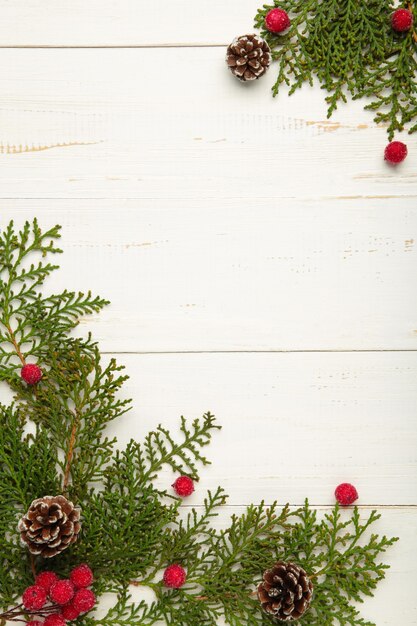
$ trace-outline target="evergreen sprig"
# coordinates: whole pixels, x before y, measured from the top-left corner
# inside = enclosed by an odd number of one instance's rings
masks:
[[[278,76],[273,88],[274,97],[279,93],[282,84],[288,85],[290,95],[307,83],[312,85],[315,77],[327,92],[328,118],[336,110],[340,101],[346,102],[349,95],[355,99],[363,98],[372,99],[364,107],[376,113],[374,121],[386,125],[390,140],[395,132],[408,128],[409,134],[417,131],[417,34],[413,29],[405,33],[397,33],[391,28],[390,19],[394,6],[390,0],[275,0],[273,4],[262,6],[255,18],[255,24],[272,48],[273,58],[278,64]],[[269,10],[278,6],[289,13],[292,23],[288,32],[282,35],[271,34],[265,27],[265,17]],[[417,9],[409,2],[404,2],[400,5],[412,10],[417,21]]]
[[[219,426],[210,412],[190,423],[181,417],[178,437],[160,425],[140,442],[131,440],[123,450],[116,446],[116,440],[106,434],[107,425],[130,409],[130,402],[118,396],[126,377],[114,359],[103,359],[97,345],[90,339],[72,338],[71,331],[81,316],[100,310],[107,303],[102,299],[65,290],[58,295],[44,295],[39,287],[55,267],[44,258],[59,251],[54,244],[59,235],[59,226],[43,233],[35,220],[18,232],[11,222],[0,237],[0,377],[14,391],[14,401],[9,405],[0,404],[0,618],[33,579],[33,574],[47,568],[66,576],[74,565],[87,561],[94,571],[97,596],[109,591],[117,595],[114,604],[103,617],[88,614],[78,619],[79,626],[149,626],[156,624],[183,626],[216,626],[223,617],[230,626],[262,626],[278,623],[262,612],[255,591],[264,571],[278,560],[294,560],[307,570],[315,585],[314,601],[302,621],[315,626],[345,625],[371,626],[361,618],[354,603],[371,594],[387,568],[378,558],[395,540],[369,533],[369,528],[379,517],[374,511],[363,521],[357,509],[342,511],[337,506],[322,517],[307,504],[298,509],[262,504],[249,506],[243,515],[232,515],[229,527],[219,530],[211,523],[227,500],[222,487],[208,493],[201,508],[183,511],[180,499],[157,486],[164,469],[198,478],[199,468],[210,462],[202,452]],[[79,540],[59,556],[49,560],[33,559],[19,541],[17,522],[35,498],[63,492],[82,508],[83,527]],[[187,569],[187,582],[180,590],[168,590],[163,585],[161,572],[172,562],[180,563]],[[27,386],[19,377],[21,366],[34,360],[42,365],[43,377],[36,386]],[[150,587],[154,594],[154,601],[134,603],[129,592],[134,586]]]

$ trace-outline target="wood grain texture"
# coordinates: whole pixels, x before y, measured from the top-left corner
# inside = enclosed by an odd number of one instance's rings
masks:
[[[252,85],[242,85],[225,69],[223,48],[147,49],[127,50],[4,50],[2,54],[0,107],[1,149],[0,187],[2,198],[86,198],[191,199],[197,207],[200,199],[211,199],[214,207],[226,199],[244,199],[256,205],[259,199],[268,199],[272,208],[289,199],[358,199],[357,206],[377,206],[379,199],[393,199],[392,206],[402,199],[408,199],[410,208],[415,206],[415,157],[410,145],[410,158],[396,170],[384,163],[382,156],[387,139],[385,129],[373,126],[370,115],[358,101],[342,108],[332,122],[326,121],[326,110],[321,89],[308,88],[287,99],[285,92],[277,100],[270,97],[269,88],[274,79],[273,70],[265,80]]]
[[[201,489],[213,488],[221,483],[231,496],[231,504],[246,504],[263,500],[301,504],[307,496],[313,504],[332,504],[336,485],[347,480],[357,484],[362,504],[417,505],[417,436],[415,425],[417,394],[415,382],[417,365],[414,353],[323,354],[121,355],[117,359],[125,364],[130,378],[124,391],[125,395],[133,398],[133,410],[111,428],[122,447],[131,437],[140,438],[160,422],[177,432],[180,414],[193,419],[208,410],[215,413],[223,427],[207,452],[213,464],[202,472]],[[171,476],[164,473],[161,484],[172,484]],[[201,503],[201,492],[192,502]]]
[[[199,3],[194,0],[153,0],[149,2],[133,0],[90,0],[86,2],[75,0],[69,5],[65,0],[52,1],[48,0],[1,0],[0,5],[1,22],[0,27],[1,46],[31,45],[50,46],[117,46],[225,44],[236,35],[252,31],[255,12],[260,3],[253,0],[230,0],[223,2],[216,0]]]
[[[62,268],[47,285],[57,291],[69,286],[77,290],[92,290],[112,301],[112,306],[86,321],[105,351],[142,352],[191,351],[415,349],[417,345],[417,292],[413,289],[417,260],[417,214],[406,199],[399,201],[383,200],[363,206],[355,200],[310,201],[291,199],[275,203],[266,200],[222,202],[220,208],[210,201],[135,200],[129,201],[67,201],[47,200],[0,201],[0,227],[13,214],[20,223],[36,214],[45,226],[62,223],[65,254],[59,259]]]

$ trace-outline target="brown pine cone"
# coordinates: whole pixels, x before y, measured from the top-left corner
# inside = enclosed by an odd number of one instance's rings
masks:
[[[313,586],[305,570],[299,566],[291,562],[278,561],[271,569],[266,571],[263,576],[263,580],[258,587],[258,597],[264,611],[280,621],[292,621],[297,620],[302,617],[310,605],[313,593]]]
[[[232,73],[241,81],[249,81],[257,79],[264,75],[271,62],[271,53],[270,48],[266,41],[257,35],[253,34],[249,34],[240,37],[236,37],[227,49],[226,60],[228,66]]]
[[[35,555],[40,555],[45,558],[53,557],[64,550],[76,541],[81,528],[80,515],[80,509],[61,495],[56,496],[46,496],[33,501],[28,511],[20,520],[18,526],[21,536],[22,543],[27,545],[30,552]]]

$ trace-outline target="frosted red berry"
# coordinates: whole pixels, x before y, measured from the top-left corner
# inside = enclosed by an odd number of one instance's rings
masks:
[[[172,564],[166,568],[163,577],[163,581],[166,587],[177,589],[183,586],[186,580],[186,573],[184,569],[180,565],[176,564]]]
[[[291,21],[286,11],[282,9],[278,8],[274,8],[269,11],[266,16],[265,21],[265,25],[267,29],[272,33],[280,33],[288,29],[291,25]]]
[[[37,384],[41,380],[42,376],[42,370],[38,365],[34,364],[27,364],[22,367],[20,374],[22,379],[29,385]]]
[[[73,607],[80,613],[84,613],[92,609],[96,603],[96,599],[95,595],[91,590],[83,588],[76,591],[74,596],[72,602]]]
[[[406,32],[410,30],[413,24],[413,15],[411,11],[407,9],[403,8],[398,8],[391,16],[391,24],[393,29],[397,32]]]
[[[80,611],[75,608],[72,602],[71,602],[66,605],[64,605],[61,609],[61,614],[64,619],[68,621],[71,621],[76,619],[80,615]]]
[[[50,599],[55,603],[60,605],[64,605],[68,603],[73,597],[75,592],[74,586],[70,580],[58,580],[57,582],[53,583],[50,589],[49,594]]]
[[[80,564],[71,571],[70,575],[70,579],[75,588],[85,588],[90,586],[93,582],[93,572],[87,564]]]
[[[58,582],[58,576],[54,572],[48,571],[44,571],[36,576],[36,584],[44,588],[48,593],[53,583]]]
[[[48,615],[45,620],[43,626],[65,626],[66,624],[64,617],[61,614],[57,613],[53,613],[49,615]]]
[[[359,498],[358,493],[356,489],[352,484],[348,483],[342,483],[336,488],[335,492],[335,496],[338,503],[342,506],[348,506],[352,504]]]
[[[191,495],[194,491],[194,482],[190,477],[186,476],[180,476],[175,481],[172,486],[177,494],[181,497],[187,497]]]
[[[408,152],[407,146],[403,142],[397,141],[393,141],[388,144],[385,148],[384,157],[386,161],[392,164],[396,164],[400,163],[406,159]]]
[[[47,600],[47,594],[46,590],[42,587],[36,584],[27,588],[24,592],[22,598],[22,602],[25,608],[29,610],[38,610],[42,608],[45,604]]]

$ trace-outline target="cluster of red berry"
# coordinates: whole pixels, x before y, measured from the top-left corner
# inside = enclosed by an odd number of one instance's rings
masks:
[[[69,579],[60,579],[54,572],[44,571],[36,576],[35,583],[24,591],[22,601],[24,608],[33,615],[45,618],[43,622],[36,618],[27,622],[27,626],[65,626],[66,622],[74,620],[81,615],[91,610],[96,605],[96,598],[94,592],[89,588],[93,582],[93,574],[89,566],[82,563],[71,571]]]
[[[280,8],[273,8],[267,14],[265,20],[265,25],[268,31],[274,34],[280,34],[284,33],[289,29],[291,22],[287,12]],[[413,14],[409,9],[399,8],[391,14],[391,26],[394,31],[401,33],[411,30],[413,23]],[[384,153],[385,160],[392,165],[396,165],[404,161],[408,153],[407,146],[403,142],[397,141],[392,141],[386,147]]]

